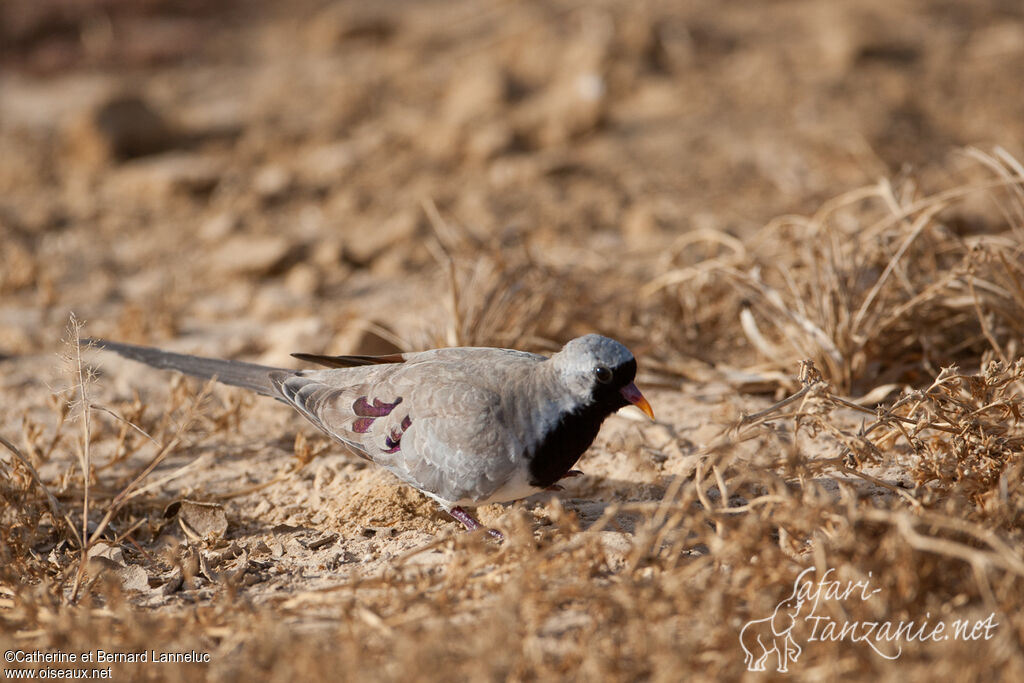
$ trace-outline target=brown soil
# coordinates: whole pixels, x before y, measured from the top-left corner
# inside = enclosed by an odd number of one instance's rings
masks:
[[[445,1],[242,3],[6,0],[0,9],[0,431],[33,467],[68,519],[54,518],[41,487],[8,449],[0,450],[0,650],[206,651],[209,664],[111,664],[118,679],[535,679],[552,677],[672,680],[745,675],[739,631],[784,600],[803,566],[876,582],[877,601],[832,606],[850,620],[997,619],[991,640],[906,643],[895,661],[852,642],[802,642],[794,675],[914,679],[1024,676],[1024,521],[1021,340],[1024,336],[1024,90],[1024,8],[1015,0],[529,3]],[[206,387],[93,351],[80,361],[67,341],[69,315],[85,322],[80,334],[297,368],[289,353],[385,353],[454,344],[512,346],[549,353],[570,337],[597,330],[632,347],[657,424],[625,412],[610,419],[564,492],[477,510],[482,521],[505,531],[505,544],[466,534],[422,495],[330,442],[281,404],[220,387]],[[84,450],[91,464],[89,528],[102,528],[80,575]],[[805,386],[813,390],[763,421],[739,421]],[[85,433],[79,368],[98,370],[85,384],[91,419]],[[796,378],[803,358],[825,375]],[[157,467],[131,489],[132,479],[157,457]],[[956,362],[965,377],[941,374]]]

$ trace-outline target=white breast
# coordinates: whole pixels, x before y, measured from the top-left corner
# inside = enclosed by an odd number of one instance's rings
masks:
[[[484,498],[478,499],[465,498],[454,502],[453,505],[460,505],[475,506],[516,501],[538,493],[541,489],[529,483],[529,472],[524,462],[524,466],[515,469],[511,478]]]

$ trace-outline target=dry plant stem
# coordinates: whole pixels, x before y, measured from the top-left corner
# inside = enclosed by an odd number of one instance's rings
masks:
[[[13,453],[29,472],[35,484],[43,493],[46,496],[51,513],[55,523],[62,520],[68,521],[66,516],[60,504],[44,484],[36,470],[29,461],[20,451],[15,445],[2,436],[0,436],[0,443]]]
[[[680,504],[665,506],[663,501],[637,501],[608,505],[600,519],[589,527],[589,531],[600,531],[611,522],[615,515],[623,513],[650,514],[657,514],[661,511],[666,511],[674,516],[677,512],[688,512],[688,507]],[[752,511],[752,509],[766,505],[790,502],[790,498],[774,494],[767,494],[753,499],[744,504],[731,507],[722,507],[705,511],[710,515],[725,517]],[[561,552],[565,549],[560,547],[553,550],[553,552]],[[598,522],[603,522],[600,527]]]
[[[182,476],[195,469],[201,469],[210,463],[213,459],[210,454],[206,454],[201,457],[192,461],[161,478],[149,482],[145,485],[138,488],[130,495],[133,498],[151,490],[159,488],[168,483]]]
[[[80,547],[83,545],[83,541],[79,534],[79,532],[74,523],[69,513],[64,513],[64,521],[72,536],[74,541],[74,547]]]
[[[435,539],[421,546],[408,550],[394,558],[394,566],[400,566],[404,564],[413,557],[420,554],[445,545],[457,535],[456,532],[446,531]]]
[[[908,491],[877,478],[873,476],[839,464],[837,468],[839,472],[852,476],[854,476],[891,491],[899,495],[908,501],[916,509],[921,509],[921,503],[912,495]]]
[[[968,535],[987,545],[997,554],[1007,559],[1010,563],[1017,567],[1017,572],[1024,576],[1024,560],[1017,551],[1013,549],[994,531],[969,521],[936,513],[931,511],[924,510],[914,515],[914,519],[927,524]]]
[[[948,204],[956,200],[965,198],[975,193],[1000,188],[1013,188],[1018,187],[1024,182],[1024,178],[1011,176],[987,181],[981,181],[952,188],[918,200],[910,204],[897,213],[892,214],[869,227],[865,232],[868,237],[872,237],[917,213],[937,204]],[[824,217],[830,212],[823,209],[815,215]],[[881,193],[876,195],[885,198]]]
[[[966,279],[976,314],[983,333],[992,348],[999,357],[1005,363],[1009,363],[1007,357],[993,335],[989,325],[986,321],[975,287],[975,276],[969,275]]]
[[[449,327],[448,342],[451,346],[462,346],[462,323],[460,315],[459,296],[455,263],[446,244],[449,240],[451,230],[441,215],[432,199],[425,199],[422,205],[434,231],[436,239],[436,248],[431,250],[440,264],[446,266],[449,282],[451,326]]]
[[[358,320],[357,326],[363,330],[375,334],[388,341],[400,349],[406,350],[410,350],[411,346],[407,340],[397,334],[392,330],[385,326],[372,321],[362,320]]]
[[[723,507],[727,507],[729,497],[727,488],[720,469],[717,464],[712,464],[711,468],[719,491]]]
[[[788,502],[787,498],[778,495],[768,494],[751,500],[742,505],[725,507],[718,510],[710,511],[714,514],[721,514],[730,515],[753,511],[754,508],[774,503],[781,504]]]
[[[669,486],[661,500],[657,511],[654,516],[652,523],[656,526],[660,526],[664,524],[669,512],[670,508],[679,498],[686,482],[684,477],[676,476]]]
[[[72,312],[69,323],[69,343],[73,344],[73,359],[77,376],[77,387],[81,403],[83,439],[81,453],[81,465],[83,476],[82,528],[81,537],[82,541],[80,562],[71,596],[71,602],[76,602],[88,561],[88,551],[92,541],[86,541],[88,534],[89,499],[91,472],[91,411],[86,380],[86,373],[81,354],[80,333],[82,325]]]
[[[34,439],[29,435],[33,425],[26,417],[23,417],[22,427],[25,450],[31,458],[43,462],[48,461],[56,448],[63,438],[63,429],[69,410],[71,406],[56,393],[51,396],[52,403],[57,419],[53,435],[47,445],[41,450],[36,447]]]
[[[814,388],[819,385],[824,384],[824,382],[813,382],[806,385],[796,392],[767,408],[751,415],[744,415],[735,426],[734,429],[737,430],[742,427],[761,421],[765,418],[770,416],[785,407],[801,399]]]
[[[860,412],[878,416],[878,419],[869,425],[862,426],[858,433],[858,437],[865,437],[876,429],[888,424],[893,424],[913,447],[913,440],[902,425],[912,425],[917,433],[924,429],[930,429],[956,435],[960,434],[960,430],[956,429],[953,425],[930,422],[922,424],[912,419],[894,414],[895,410],[910,401],[910,395],[901,399],[880,414],[829,392],[823,397],[835,404]],[[849,472],[879,485],[893,490],[908,498],[917,506],[918,502],[911,496],[907,492],[874,479],[850,469]],[[944,381],[959,375],[938,379],[925,393],[931,392]],[[853,451],[846,446],[840,455],[840,459],[848,457]],[[880,442],[890,437],[890,435],[884,435]],[[784,399],[783,403],[791,399]],[[913,414],[914,408],[909,412]]]
[[[912,231],[906,238],[889,262],[886,268],[875,283],[854,317],[851,327],[851,334],[855,335],[859,333],[863,320],[875,299],[878,295],[886,281],[896,268],[899,262],[913,242],[929,224],[934,215],[946,207],[944,203],[937,203],[917,217]]]
[[[120,415],[111,409],[98,404],[91,404],[92,409],[106,413],[128,427],[134,430],[147,439],[155,445],[159,446],[159,442],[147,432],[134,423]]]
[[[459,293],[455,265],[454,260],[449,260],[448,267],[451,312],[452,318],[452,331],[451,338],[453,346],[462,346],[462,324],[459,309]]]
[[[139,494],[140,490],[136,488],[173,450],[180,442],[185,431],[197,417],[197,408],[209,396],[214,383],[214,379],[207,383],[191,405],[188,413],[177,429],[173,438],[161,448],[148,465],[127,485],[114,497],[100,523],[89,540],[90,545],[100,536],[114,516],[124,504]]]
[[[914,549],[938,555],[959,559],[972,567],[980,591],[989,605],[997,604],[991,589],[987,574],[987,568],[993,567],[1024,577],[1024,563],[1018,555],[984,551],[952,540],[923,535],[914,528],[915,519],[908,514],[883,510],[866,510],[864,516],[867,520],[885,522],[895,527],[910,546]]]
[[[135,531],[148,521],[144,517],[137,520],[124,531],[115,538],[112,544],[114,546],[119,545]]]
[[[221,501],[251,494],[287,480],[294,474],[294,470],[287,468],[286,470],[269,480],[264,482],[222,493],[210,496],[210,500],[214,500]]]
[[[100,472],[112,467],[128,458],[135,452],[138,448],[125,449],[125,441],[130,429],[140,434],[159,448],[159,442],[147,432],[130,420],[120,415],[112,409],[93,403],[92,409],[108,414],[121,424],[121,429],[118,438],[118,444],[114,454],[109,460],[101,465],[95,466],[94,471]]]
[[[1024,305],[1024,284],[1018,276],[1018,274],[1014,267],[1008,261],[1004,253],[999,251],[997,254],[1003,268],[1010,280],[1010,284],[1013,289],[1013,293],[1017,301]]]
[[[965,150],[967,156],[981,163],[1002,178],[1013,183],[1010,188],[1017,197],[1017,202],[1008,207],[1000,207],[1007,218],[1007,222],[1015,226],[1024,226],[1024,190],[1022,186],[1024,179],[1024,165],[1014,158],[1001,146],[996,146],[991,154],[986,153],[979,149],[970,147]],[[1010,219],[1009,209],[1013,210],[1015,220]]]

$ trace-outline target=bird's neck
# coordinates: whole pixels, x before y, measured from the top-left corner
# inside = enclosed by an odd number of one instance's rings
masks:
[[[568,399],[566,389],[553,372],[544,372],[535,378],[536,384],[532,395],[537,397],[539,404],[533,407],[533,437],[526,445],[529,464],[529,483],[542,489],[552,485],[568,472],[592,443],[609,411],[595,402],[584,403],[576,399]]]

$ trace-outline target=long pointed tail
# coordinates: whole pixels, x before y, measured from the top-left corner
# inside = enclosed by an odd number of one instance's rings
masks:
[[[80,341],[82,345],[91,345],[97,348],[112,351],[126,358],[161,369],[175,370],[188,375],[204,379],[214,378],[221,383],[244,388],[269,396],[276,397],[278,393],[271,382],[269,373],[283,370],[278,368],[239,361],[214,359],[164,351],[154,348],[88,338]]]

